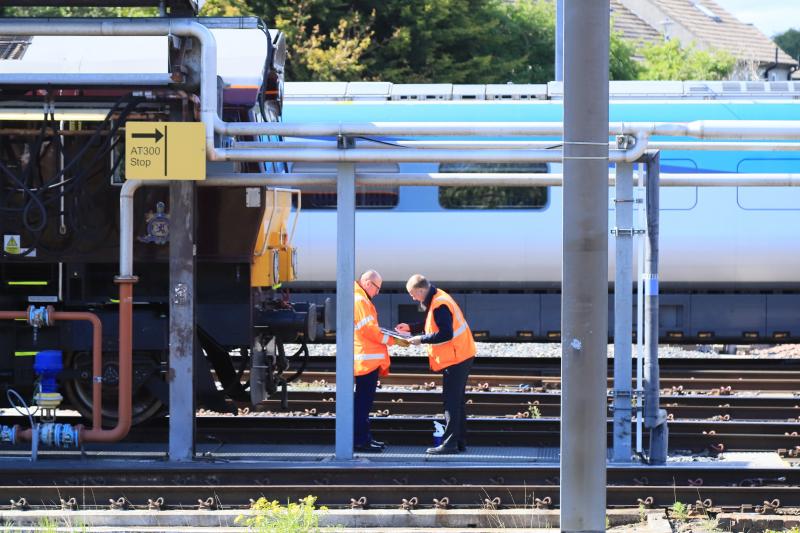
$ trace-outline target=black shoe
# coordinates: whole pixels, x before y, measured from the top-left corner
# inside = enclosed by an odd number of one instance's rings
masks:
[[[354,446],[354,451],[360,453],[380,453],[384,451],[384,446],[378,446],[371,442],[366,444]]]
[[[457,445],[457,448],[459,452],[465,452],[467,449],[465,442],[461,441],[459,441]]]
[[[380,447],[381,448],[385,448],[386,446],[384,442],[378,441],[374,439],[373,438],[370,442],[371,445]]]
[[[454,447],[450,446],[441,445],[439,446],[426,449],[426,454],[435,455],[441,455],[458,454],[460,451],[458,447]]]

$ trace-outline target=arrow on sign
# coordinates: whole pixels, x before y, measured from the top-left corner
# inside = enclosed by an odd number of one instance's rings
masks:
[[[155,129],[153,133],[133,133],[131,138],[150,138],[154,139],[156,143],[164,136],[159,130]]]

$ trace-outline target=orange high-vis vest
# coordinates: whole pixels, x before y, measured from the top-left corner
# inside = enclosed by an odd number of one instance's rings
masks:
[[[354,376],[360,376],[368,374],[379,368],[379,376],[385,376],[389,374],[390,361],[387,347],[394,344],[394,339],[381,332],[378,323],[377,312],[371,300],[359,284],[355,282],[354,323]]]
[[[439,329],[434,319],[434,310],[443,305],[447,306],[451,312],[453,324],[452,323],[453,336],[451,340],[443,343],[427,345],[430,367],[434,372],[462,362],[475,356],[477,350],[472,333],[458,305],[452,297],[438,288],[432,299],[425,323],[424,330],[426,334],[438,332]]]

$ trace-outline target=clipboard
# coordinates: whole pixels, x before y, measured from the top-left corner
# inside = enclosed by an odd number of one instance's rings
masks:
[[[412,337],[410,334],[401,333],[394,330],[384,329],[386,328],[380,328],[381,333],[382,333],[396,339],[407,340]]]

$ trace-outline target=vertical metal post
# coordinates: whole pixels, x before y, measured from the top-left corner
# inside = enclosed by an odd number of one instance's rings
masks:
[[[563,39],[564,33],[564,0],[556,0],[556,17],[555,40],[555,81],[563,81],[563,54],[564,43]]]
[[[609,0],[564,0],[564,185],[562,291],[562,368],[560,524],[563,532],[605,532],[606,492],[606,405],[608,290],[608,152]]]
[[[169,367],[168,377],[169,385],[169,460],[174,461],[191,461],[195,451],[194,355],[196,339],[195,332],[195,204],[196,185],[191,181],[182,181],[169,184],[170,198],[169,206],[170,212],[169,251],[170,262]]]
[[[354,311],[355,250],[355,178],[354,163],[339,163],[337,167],[337,220],[336,335],[336,416],[335,455],[338,460],[348,460],[353,458],[353,441],[354,421],[353,417],[354,395],[354,362],[353,355],[354,325],[353,321]]]
[[[636,453],[643,453],[643,372],[644,348],[644,251],[644,241],[646,237],[646,206],[640,203],[645,199],[640,193],[644,188],[644,173],[641,165],[639,165],[638,174],[637,201],[638,206],[637,215],[637,229],[645,229],[645,235],[638,235],[636,239],[637,247],[637,338],[636,363],[637,371],[636,376],[637,406],[636,429]]]
[[[632,456],[631,443],[632,353],[632,314],[633,310],[632,291],[632,243],[635,232],[633,222],[633,163],[617,163],[616,168],[615,191],[615,214],[616,220],[615,243],[614,324],[614,383],[613,406],[613,461],[618,462],[629,462]]]
[[[646,346],[644,366],[644,424],[650,431],[650,448],[649,459],[651,464],[662,464],[666,462],[668,434],[666,420],[666,412],[659,407],[660,394],[658,350],[659,334],[659,203],[660,168],[660,152],[647,153],[646,186],[647,236],[645,248],[645,272],[644,276],[645,294],[645,340]]]

